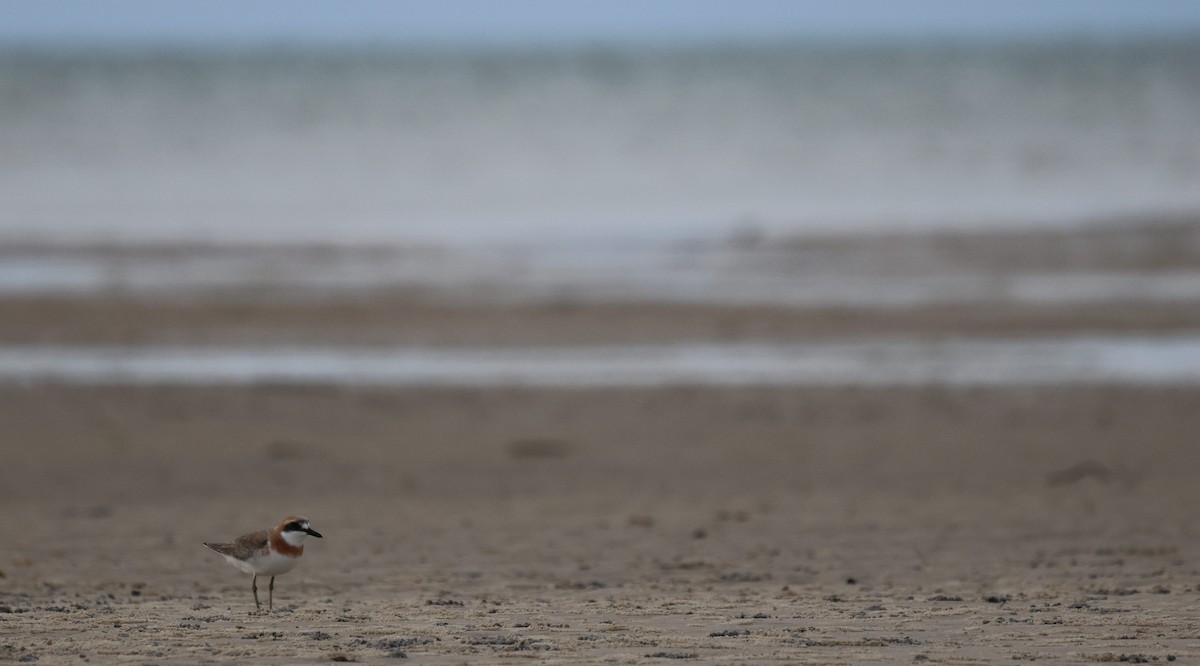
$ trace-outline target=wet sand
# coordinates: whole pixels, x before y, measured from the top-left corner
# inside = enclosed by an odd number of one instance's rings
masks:
[[[1081,229],[1019,233],[910,235],[782,240],[742,238],[714,247],[681,247],[664,255],[661,270],[600,273],[593,284],[574,282],[570,271],[549,271],[512,289],[495,270],[512,270],[514,283],[532,268],[516,258],[479,271],[483,278],[447,284],[420,275],[425,268],[470,271],[470,261],[420,249],[180,246],[54,248],[16,245],[0,248],[0,257],[59,266],[81,256],[92,257],[107,275],[136,274],[135,266],[156,264],[163,279],[186,257],[205,257],[204,268],[186,268],[217,282],[230,264],[249,269],[244,281],[174,293],[144,283],[135,289],[120,281],[80,292],[68,290],[29,294],[0,292],[0,344],[73,345],[210,344],[409,345],[438,346],[630,344],[673,342],[784,342],[878,336],[1040,336],[1075,333],[1168,333],[1200,330],[1200,292],[1163,298],[1155,293],[1098,300],[1012,298],[1021,278],[1032,275],[1064,277],[1083,285],[1114,276],[1166,277],[1195,274],[1200,268],[1200,220],[1193,216]],[[870,308],[822,300],[787,304],[772,297],[816,283],[831,284],[862,279],[869,289],[909,280],[913,286],[952,290],[956,279],[983,281],[982,300],[969,298],[892,303]],[[334,276],[331,284],[303,289],[271,281],[272,270],[251,270],[261,265],[321,285],[320,274],[343,275],[364,264],[386,273],[398,266],[417,265],[403,277],[346,289]],[[650,282],[675,279],[687,284],[675,298],[663,297]],[[718,298],[727,283],[742,284],[746,298]]]
[[[325,386],[95,387],[33,384],[0,386],[0,660],[48,663],[388,663],[402,655],[416,663],[789,663],[1194,662],[1200,658],[1200,526],[1196,519],[1200,388],[1128,386],[829,388],[398,389]],[[950,320],[913,310],[829,312],[619,303],[495,304],[488,309],[427,300],[375,326],[370,301],[276,306],[206,300],[150,303],[116,295],[98,299],[0,299],[0,337],[7,343],[303,340],[523,344],[735,336],[747,339],[862,336],[907,320],[916,335],[1020,334],[1040,326],[1079,331],[1195,329],[1196,308],[1146,302],[1090,308],[1091,318],[1045,308],[1017,313],[963,305]],[[304,513],[327,538],[310,540],[302,564],[277,580],[274,611],[255,612],[248,578],[199,545],[270,525],[289,513]],[[310,308],[294,319],[270,308]]]

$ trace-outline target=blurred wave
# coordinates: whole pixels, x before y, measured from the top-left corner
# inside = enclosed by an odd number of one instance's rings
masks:
[[[50,242],[425,243],[446,244],[711,240],[747,232],[786,235],[840,231],[1018,227],[1118,215],[1200,211],[1200,40],[1178,38],[1160,41],[919,42],[469,49],[308,47],[231,50],[9,49],[0,60],[0,239]]]

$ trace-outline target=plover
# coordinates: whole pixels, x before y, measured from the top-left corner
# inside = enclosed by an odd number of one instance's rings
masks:
[[[304,551],[303,544],[309,535],[323,539],[321,534],[312,529],[308,519],[298,516],[290,516],[275,527],[243,535],[231,543],[204,543],[203,545],[220,554],[231,564],[242,571],[253,574],[252,587],[257,610],[261,608],[257,592],[257,575],[271,576],[269,587],[269,608],[273,608],[273,589],[275,576],[288,572],[297,564]]]

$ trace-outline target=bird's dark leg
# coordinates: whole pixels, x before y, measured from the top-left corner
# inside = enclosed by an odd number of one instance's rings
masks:
[[[259,600],[257,592],[256,579],[257,581],[257,575],[255,574],[252,579],[252,588],[256,605],[256,609],[260,609],[261,606]]]
[[[269,589],[269,609],[273,609],[273,590],[275,577],[273,575],[270,580]]]

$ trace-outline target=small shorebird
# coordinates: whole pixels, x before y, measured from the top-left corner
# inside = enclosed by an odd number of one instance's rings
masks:
[[[303,553],[303,544],[308,536],[323,538],[321,534],[312,529],[308,519],[298,516],[290,516],[275,527],[243,535],[231,543],[203,543],[206,547],[222,555],[228,562],[242,571],[253,574],[252,587],[257,609],[262,608],[257,595],[257,575],[271,576],[269,587],[269,608],[273,608],[273,589],[275,576],[288,572],[295,567]]]

